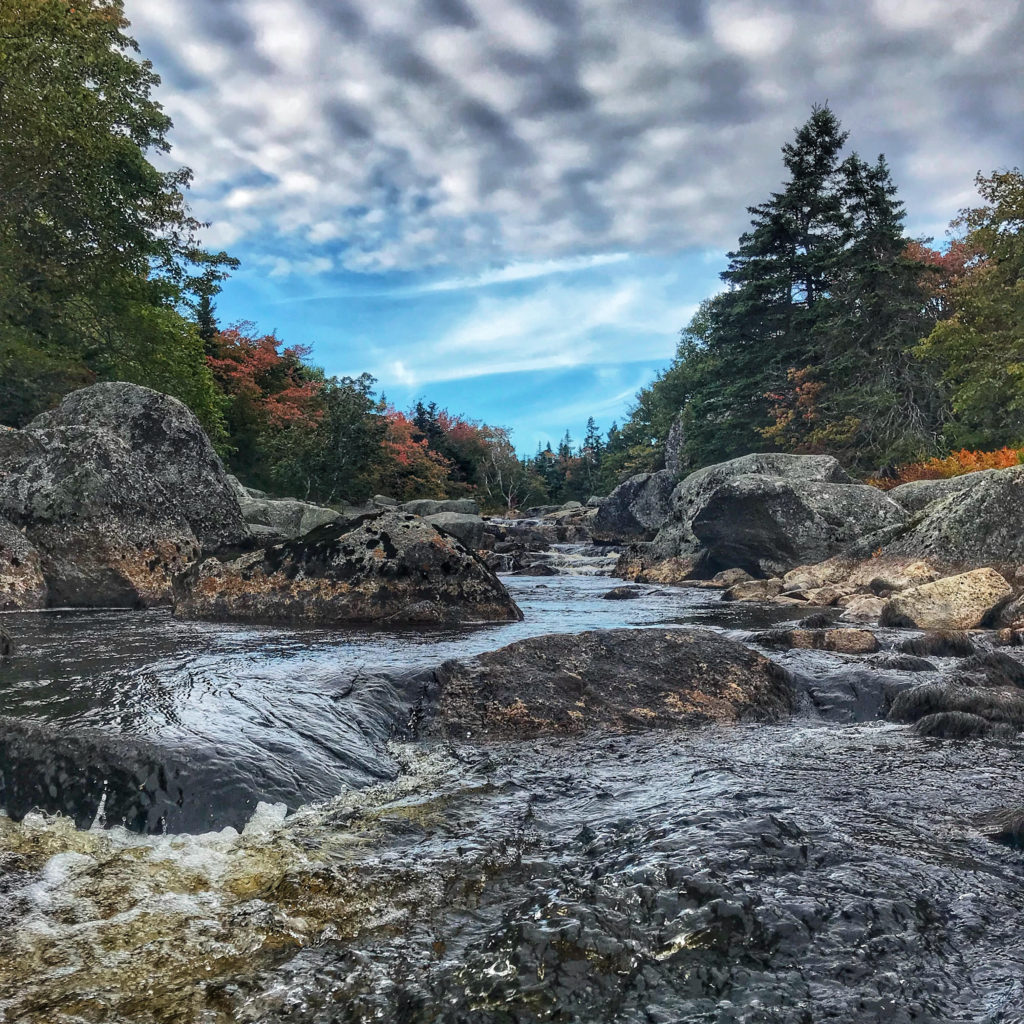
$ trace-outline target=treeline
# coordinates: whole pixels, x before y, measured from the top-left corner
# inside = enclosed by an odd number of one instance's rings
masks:
[[[749,452],[767,450],[835,454],[854,470],[884,478],[902,465],[945,456],[957,449],[995,449],[1024,443],[1024,176],[1019,169],[998,171],[975,180],[983,205],[962,211],[952,224],[950,242],[940,249],[905,235],[905,212],[883,156],[871,164],[854,153],[843,157],[847,136],[833,112],[821,106],[783,149],[786,180],[783,189],[749,210],[751,221],[721,275],[725,290],[706,300],[682,334],[675,360],[652,384],[641,391],[620,436],[614,460],[622,474],[660,468],[672,426],[684,467],[692,469]]]
[[[333,378],[308,362],[309,351],[242,323],[219,330],[214,300],[236,260],[224,252],[209,252],[199,242],[202,227],[185,204],[190,170],[161,171],[149,157],[168,152],[171,123],[151,94],[160,80],[129,34],[121,0],[18,0],[0,5],[0,341],[0,423],[20,427],[68,392],[99,380],[126,380],[179,397],[194,410],[231,467],[249,484],[326,502],[359,501],[378,491],[400,498],[474,495],[493,508],[588,497],[596,487],[597,447],[561,448],[532,460],[518,459],[507,431],[422,404],[404,412],[389,406],[369,376]]]

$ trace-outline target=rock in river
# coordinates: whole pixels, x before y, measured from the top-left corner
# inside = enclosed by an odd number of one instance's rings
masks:
[[[175,613],[188,618],[322,624],[351,622],[436,623],[518,620],[523,615],[495,575],[459,541],[416,516],[387,509],[350,522],[326,525],[300,540],[288,542],[225,563],[211,558],[193,567],[175,582]]]
[[[1012,596],[1012,589],[1003,577],[992,569],[985,568],[941,579],[902,591],[888,600],[882,610],[880,622],[884,625],[904,626],[941,630],[964,630],[978,627],[996,610]]]
[[[0,517],[0,611],[7,611],[45,607],[47,590],[38,553],[33,546],[18,529]]]
[[[440,694],[435,717],[426,729],[429,734],[478,739],[523,738],[554,734],[574,734],[596,729],[631,730],[751,720],[776,720],[792,710],[794,697],[785,671],[749,648],[709,630],[618,629],[534,637],[470,659],[445,662],[432,673]]]

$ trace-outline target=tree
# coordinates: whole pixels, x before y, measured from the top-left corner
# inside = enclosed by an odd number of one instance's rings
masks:
[[[955,241],[968,256],[964,270],[947,291],[954,311],[951,317],[938,323],[923,341],[918,353],[937,367],[949,389],[956,419],[947,424],[946,437],[954,446],[995,447],[1024,442],[1024,174],[1017,168],[977,176],[976,183],[984,205],[962,210],[952,227],[962,235]]]
[[[173,372],[177,363],[162,358],[156,378],[146,377],[148,362],[142,348],[182,349],[183,329],[174,312],[200,278],[219,279],[234,262],[225,253],[207,254],[196,241],[201,225],[190,215],[183,196],[191,176],[186,168],[163,172],[148,160],[151,153],[167,153],[170,121],[150,95],[159,80],[148,61],[137,59],[137,44],[127,35],[121,0],[84,0],[73,5],[57,0],[10,0],[0,6],[0,272],[0,361],[15,384],[19,421],[53,400],[64,390],[99,377],[138,378],[187,399],[195,391],[195,373],[204,374],[200,353],[190,348],[180,381]],[[136,335],[142,325],[153,333],[142,339]]]

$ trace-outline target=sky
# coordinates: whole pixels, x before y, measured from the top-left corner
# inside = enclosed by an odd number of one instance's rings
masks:
[[[569,431],[578,440],[590,415],[602,429],[626,416],[634,394],[671,360],[680,332],[702,299],[715,293],[726,254],[748,223],[747,206],[765,199],[782,181],[781,148],[816,103],[829,103],[850,133],[850,147],[871,160],[884,151],[907,208],[910,234],[941,239],[956,210],[975,202],[974,175],[1024,163],[1024,5],[1015,0],[284,0],[125,0],[132,33],[163,79],[156,96],[172,119],[172,159],[194,169],[190,205],[209,226],[203,240],[243,261],[216,301],[221,324],[246,319],[294,344],[313,345],[313,361],[338,376],[369,372],[399,409],[421,399],[506,428],[524,453]]]

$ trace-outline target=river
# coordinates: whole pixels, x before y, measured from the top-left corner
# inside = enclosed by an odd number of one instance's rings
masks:
[[[0,787],[9,816],[0,816],[0,1019],[21,1022],[409,1022],[715,1022],[1024,1022],[1024,855],[985,838],[986,816],[1022,801],[1024,766],[1020,742],[924,740],[882,721],[827,721],[809,707],[790,723],[632,736],[429,747],[400,740],[407,706],[395,672],[495,648],[525,636],[623,626],[709,624],[738,636],[792,611],[720,604],[713,592],[649,587],[634,601],[604,601],[610,580],[587,573],[596,561],[567,550],[568,576],[506,579],[525,614],[524,622],[431,632],[301,630],[178,622],[165,612],[59,612],[4,617],[18,647],[0,666],[0,710],[6,734]],[[811,678],[856,668],[858,658],[792,651],[779,659]]]

